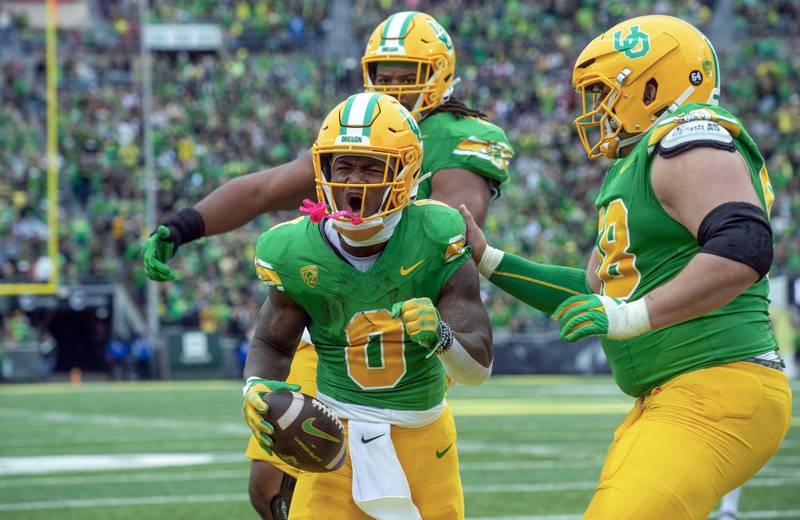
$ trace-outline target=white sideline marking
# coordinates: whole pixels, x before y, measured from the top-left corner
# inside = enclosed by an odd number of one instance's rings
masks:
[[[213,480],[234,479],[247,479],[250,471],[236,470],[218,470],[220,471],[196,472],[148,473],[139,473],[132,475],[69,476],[21,478],[16,479],[0,480],[0,488],[18,487],[61,486],[67,486],[93,484],[124,484],[140,482],[167,482]]]
[[[463,486],[465,493],[510,493],[543,492],[571,490],[580,490],[593,489],[597,486],[597,481],[583,481],[579,482],[549,483],[519,484],[481,484],[467,485]],[[754,478],[744,485],[747,487],[774,487],[793,486],[800,485],[800,478]]]
[[[800,518],[800,510],[766,510],[762,511],[749,511],[737,513],[737,518],[748,519],[779,519]],[[487,517],[468,517],[467,520],[581,520],[582,515],[534,515],[532,516],[509,516]],[[718,518],[719,514],[715,511],[708,518]]]
[[[151,430],[157,428],[185,431],[190,430],[201,430],[229,434],[246,434],[250,431],[244,422],[187,421],[161,418],[146,418],[138,416],[119,416],[104,414],[89,414],[51,411],[37,411],[36,416],[36,422],[56,422],[60,423],[95,424],[105,426],[118,426],[128,428],[132,427]],[[22,410],[11,408],[0,407],[0,417],[23,419],[30,420],[31,414],[29,410]]]
[[[246,493],[235,493],[233,494],[170,495],[164,496],[136,497],[119,497],[109,498],[65,500],[0,504],[0,511],[11,511],[54,509],[86,508],[117,506],[130,506],[181,503],[196,503],[248,501],[250,496]]]
[[[236,462],[245,460],[244,454],[238,452],[232,453],[181,453],[165,454],[161,453],[89,455],[65,455],[18,457],[0,457],[0,476],[44,474],[59,472],[78,472],[132,469],[203,465],[224,462]]]

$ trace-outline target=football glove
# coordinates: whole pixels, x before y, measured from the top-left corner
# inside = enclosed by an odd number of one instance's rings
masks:
[[[395,303],[392,307],[391,312],[394,318],[400,318],[404,324],[405,331],[414,342],[430,350],[431,354],[435,352],[441,341],[440,329],[441,319],[440,314],[428,297],[411,299],[404,302]]]
[[[166,263],[169,259],[173,257],[175,252],[175,242],[171,234],[171,229],[161,224],[149,238],[142,248],[142,253],[145,271],[148,278],[154,281],[170,281],[176,279],[175,275]]]
[[[271,436],[274,432],[274,427],[264,419],[263,415],[268,411],[268,405],[262,398],[267,393],[275,391],[299,391],[301,386],[293,384],[254,377],[249,377],[243,388],[243,415],[248,425],[262,449],[272,456],[272,447],[273,441]]]
[[[560,320],[560,332],[561,338],[568,342],[574,342],[590,336],[605,336],[610,339],[620,340],[634,337],[651,330],[651,326],[645,300],[641,299],[630,302],[623,302],[614,298],[593,294],[580,294],[565,300],[554,312],[551,318]]]

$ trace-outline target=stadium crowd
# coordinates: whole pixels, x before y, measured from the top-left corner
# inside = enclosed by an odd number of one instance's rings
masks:
[[[731,45],[716,45],[722,60],[722,104],[741,118],[766,157],[776,196],[773,219],[777,245],[774,272],[800,272],[800,176],[800,93],[800,55],[793,51],[800,43],[800,10],[795,2],[736,0],[732,2],[641,0],[635,2],[555,0],[541,2],[456,0],[353,1],[350,15],[355,39],[361,46],[377,23],[391,12],[403,9],[423,10],[435,16],[452,35],[458,55],[456,95],[503,127],[517,151],[510,178],[487,220],[487,234],[496,245],[541,262],[581,266],[597,232],[593,199],[602,175],[603,163],[587,161],[571,124],[578,107],[569,81],[577,50],[602,29],[635,14],[658,13],[678,15],[700,26],[715,42],[715,9],[724,3],[733,9]],[[153,2],[152,20],[219,22],[226,34],[225,50],[218,54],[157,53],[153,62],[154,96],[153,128],[160,215],[193,203],[229,178],[293,159],[311,146],[323,114],[340,99],[361,88],[359,59],[325,58],[320,51],[333,26],[329,11],[313,0],[188,1]],[[93,31],[61,31],[59,43],[60,248],[62,272],[67,281],[128,280],[133,297],[143,302],[145,281],[138,250],[146,234],[140,88],[138,78],[138,10],[134,0],[104,1]],[[0,282],[47,279],[45,171],[44,35],[0,8],[0,106]],[[162,317],[165,322],[199,323],[203,329],[244,333],[264,297],[250,268],[258,233],[288,214],[264,217],[236,232],[183,247],[172,262],[180,280],[162,286]],[[492,292],[486,295],[495,327],[530,331],[542,316],[511,299]]]

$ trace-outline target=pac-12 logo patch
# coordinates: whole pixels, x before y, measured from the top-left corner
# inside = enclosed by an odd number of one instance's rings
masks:
[[[318,280],[318,266],[314,265],[309,265],[301,267],[300,272],[301,276],[305,284],[309,287],[313,289],[316,285]]]

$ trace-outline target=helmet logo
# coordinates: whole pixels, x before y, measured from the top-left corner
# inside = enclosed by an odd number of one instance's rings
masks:
[[[649,36],[645,33],[639,30],[639,25],[632,25],[630,29],[630,34],[623,39],[622,37],[623,33],[621,30],[614,33],[613,45],[615,50],[624,53],[629,58],[633,59],[645,56],[650,50]]]
[[[428,23],[435,33],[438,39],[444,44],[448,51],[452,51],[453,47],[449,34],[446,31],[439,23],[434,20],[430,20]]]

